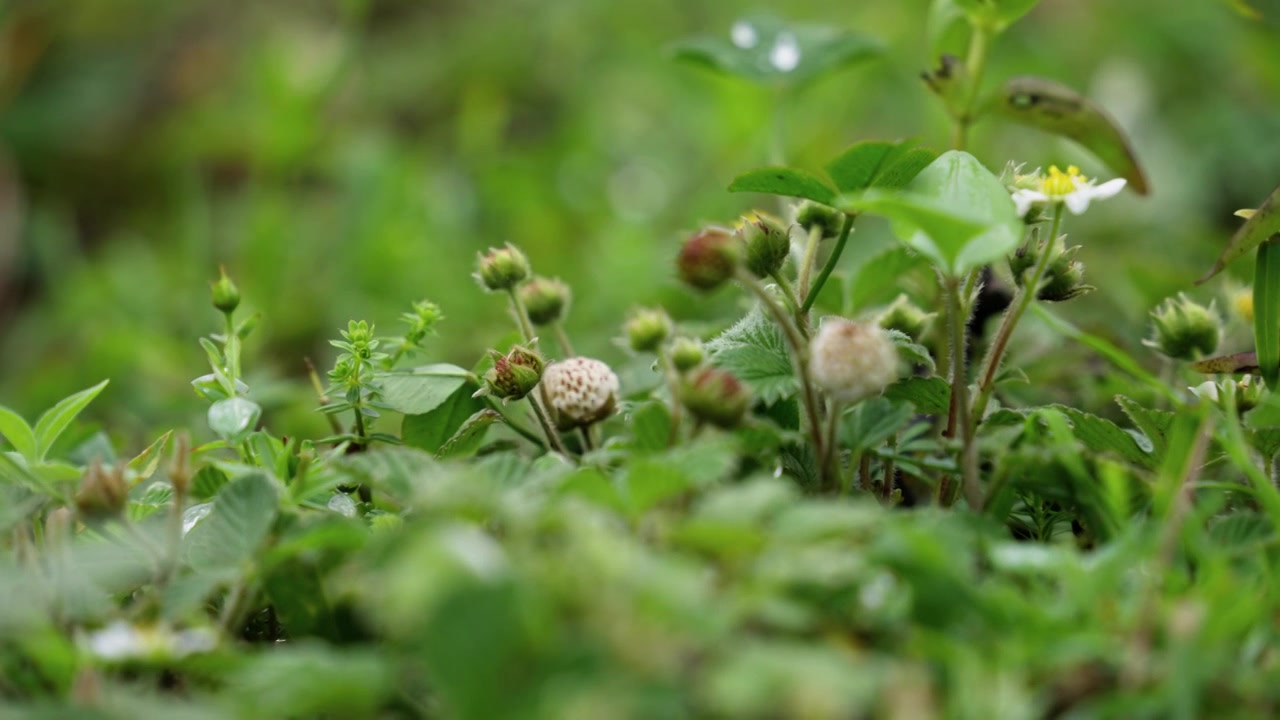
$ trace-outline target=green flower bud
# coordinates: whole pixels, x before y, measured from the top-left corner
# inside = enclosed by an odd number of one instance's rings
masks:
[[[572,293],[568,286],[558,279],[553,279],[537,276],[519,288],[521,300],[524,304],[530,320],[535,326],[544,326],[558,321],[566,314]]]
[[[1212,354],[1219,344],[1221,333],[1221,321],[1214,308],[1213,301],[1208,307],[1198,304],[1180,292],[1176,299],[1168,299],[1152,312],[1153,338],[1142,341],[1148,346],[1172,358],[1180,360],[1195,360]]]
[[[767,277],[778,271],[786,261],[790,251],[789,229],[777,219],[759,212],[746,216],[738,232],[746,246],[745,263],[748,270],[758,277]]]
[[[95,459],[83,475],[74,500],[78,512],[86,521],[103,520],[121,515],[126,505],[128,489],[123,477],[123,469],[117,465],[108,470],[104,470],[100,461]]]
[[[821,238],[831,238],[836,236],[840,233],[844,220],[844,214],[832,207],[806,199],[795,208],[795,222],[808,233],[818,230]]]
[[[1083,283],[1085,266],[1074,258],[1081,246],[1075,246],[1063,250],[1061,240],[1055,249],[1056,255],[1051,260],[1037,295],[1039,299],[1048,302],[1061,302],[1089,293],[1097,288]]]
[[[900,331],[910,337],[913,341],[918,342],[927,330],[932,321],[936,317],[936,313],[926,313],[912,302],[905,294],[900,294],[881,314],[878,320],[878,325],[883,328]]]
[[[494,365],[484,376],[484,385],[475,396],[492,395],[503,400],[523,398],[537,386],[542,376],[545,364],[541,357],[535,352],[520,346],[514,346],[506,355],[490,350]]]
[[[1020,246],[1008,259],[1008,266],[1013,277],[1015,284],[1020,288],[1024,285],[1025,275],[1032,271],[1036,264],[1037,253],[1031,252],[1031,243]]]
[[[635,312],[626,324],[625,329],[629,344],[633,351],[645,353],[656,352],[662,343],[672,332],[672,323],[666,312],[660,309],[641,309]]]
[[[680,390],[680,399],[685,408],[700,422],[708,423],[726,429],[730,429],[740,424],[751,404],[751,396],[746,387],[732,374],[722,369],[707,367],[685,378]]]
[[[220,275],[219,279],[211,283],[211,293],[214,307],[225,314],[232,314],[240,303],[240,294],[238,288],[227,275],[224,268],[220,268]]]
[[[477,278],[483,287],[491,291],[506,291],[516,287],[529,277],[531,271],[528,261],[524,254],[508,242],[503,248],[490,248],[488,252],[479,256]]]
[[[680,337],[675,340],[670,351],[672,363],[678,372],[685,373],[701,365],[705,358],[705,351],[701,342],[695,339],[686,337]]]
[[[678,273],[682,281],[698,290],[711,291],[731,279],[742,261],[743,251],[741,241],[723,228],[712,227],[703,230],[688,239],[683,246],[677,259]]]

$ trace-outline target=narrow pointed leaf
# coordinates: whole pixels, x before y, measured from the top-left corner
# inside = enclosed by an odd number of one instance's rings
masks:
[[[1257,373],[1260,368],[1256,352],[1243,352],[1230,355],[1208,358],[1190,364],[1191,369],[1206,374],[1226,374]]]
[[[1230,264],[1275,235],[1280,235],[1280,186],[1277,186],[1257,210],[1248,215],[1246,222],[1240,226],[1208,273],[1195,282],[1198,286],[1217,274]]]
[[[38,445],[35,434],[23,418],[15,412],[7,408],[0,406],[0,434],[18,454],[29,461],[33,462],[37,461]]]
[[[1012,77],[1000,91],[994,103],[996,112],[1007,119],[1073,140],[1088,149],[1116,173],[1127,180],[1129,187],[1143,196],[1149,192],[1147,180],[1126,136],[1116,122],[1100,107],[1073,89],[1051,80],[1032,76]]]
[[[767,167],[750,171],[735,178],[728,189],[732,192],[756,192],[803,198],[829,205],[835,200],[836,192],[819,177],[811,173],[800,169],[784,167]]]
[[[1253,290],[1255,347],[1260,371],[1269,388],[1274,391],[1280,378],[1280,238],[1267,240],[1258,246],[1257,260]]]
[[[109,380],[105,380],[96,385],[65,398],[44,413],[38,421],[34,430],[35,438],[38,444],[38,458],[43,459],[52,445],[70,424],[83,410],[108,384]]]

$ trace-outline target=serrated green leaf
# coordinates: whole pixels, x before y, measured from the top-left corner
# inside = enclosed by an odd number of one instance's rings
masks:
[[[826,25],[803,23],[786,24],[774,16],[757,15],[735,22],[731,34],[724,36],[699,35],[674,45],[673,53],[677,59],[693,63],[723,74],[762,84],[780,84],[799,85],[822,74],[875,56],[883,52],[883,45],[872,38]]]
[[[471,397],[477,387],[471,384],[464,384],[459,386],[433,409],[425,413],[405,415],[401,428],[401,439],[407,445],[424,450],[430,453],[438,453],[445,445],[464,425],[472,417],[486,408],[482,399]]]
[[[1143,407],[1132,399],[1122,395],[1116,395],[1115,400],[1127,417],[1139,428],[1152,444],[1154,454],[1156,459],[1163,458],[1168,447],[1168,434],[1175,416],[1173,412],[1156,410]]]
[[[706,344],[713,364],[730,372],[750,388],[755,397],[768,404],[773,404],[795,393],[799,389],[793,365],[780,329],[756,307],[734,325]]]
[[[430,412],[444,403],[462,386],[467,383],[471,375],[464,369],[453,364],[441,363],[416,368],[408,372],[383,373],[376,376],[382,393],[381,402],[390,409],[408,415],[418,415]]]
[[[996,177],[971,155],[961,151],[950,151],[938,157],[901,191],[871,190],[841,197],[835,206],[850,212],[868,212],[884,216],[891,220],[895,234],[909,246],[929,259],[943,271],[956,276],[1004,256],[1018,245],[1024,228],[1007,190]]]
[[[110,380],[104,380],[98,384],[67,397],[57,403],[40,417],[34,429],[34,435],[37,447],[36,460],[43,460],[54,443],[70,424],[84,409],[108,384]]]
[[[807,171],[795,168],[781,167],[766,167],[749,171],[736,177],[727,189],[731,192],[755,192],[809,199],[828,205],[834,204],[836,192],[819,177]]]
[[[489,408],[483,408],[465,420],[461,426],[441,447],[436,454],[439,458],[466,456],[476,451],[483,442],[485,434],[489,426],[502,421],[502,415]]]
[[[902,141],[895,143],[879,141],[867,141],[853,145],[826,165],[826,170],[838,189],[846,193],[860,191],[872,187],[887,189],[899,189],[909,184],[912,179],[936,158],[936,153],[925,148],[915,147],[913,141]]]
[[[264,473],[256,472],[240,477],[223,488],[215,498],[209,515],[198,522],[185,537],[184,544],[188,561],[198,570],[212,570],[238,567],[254,557],[270,530],[277,513],[278,497],[276,484]]]
[[[895,401],[912,403],[920,414],[940,415],[948,412],[950,399],[950,386],[944,379],[936,377],[911,377],[900,380],[887,388],[884,393],[884,397]]]
[[[25,420],[15,412],[0,405],[0,432],[17,453],[30,463],[38,462],[39,446],[35,434]]]
[[[1141,448],[1134,436],[1109,420],[1063,405],[1052,405],[1042,409],[1059,412],[1068,419],[1075,437],[1090,450],[1100,453],[1113,453],[1130,462],[1149,469],[1156,467],[1160,459]]]
[[[998,113],[1006,119],[1073,140],[1089,150],[1126,181],[1135,192],[1145,195],[1149,192],[1146,177],[1123,130],[1104,110],[1076,91],[1055,81],[1033,76],[1022,76],[1009,79],[993,102]]]

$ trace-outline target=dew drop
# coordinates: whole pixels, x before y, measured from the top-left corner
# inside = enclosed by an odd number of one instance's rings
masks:
[[[737,48],[748,49],[756,46],[758,42],[758,35],[754,27],[751,23],[741,20],[733,24],[730,35],[733,43]]]
[[[790,32],[784,32],[779,34],[769,54],[769,60],[773,67],[782,72],[789,72],[798,67],[801,56],[800,49],[794,34]]]

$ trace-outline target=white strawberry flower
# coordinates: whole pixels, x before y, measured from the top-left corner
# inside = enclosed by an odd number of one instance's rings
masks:
[[[1070,166],[1065,173],[1056,166],[1050,166],[1047,177],[1038,171],[1030,175],[1018,175],[1014,178],[1012,197],[1019,216],[1025,216],[1033,205],[1062,203],[1076,216],[1086,211],[1092,201],[1107,199],[1119,193],[1126,185],[1126,179],[1116,178],[1099,184],[1081,174],[1078,167]]]
[[[598,360],[584,357],[575,357],[551,364],[545,370],[541,381],[543,396],[549,406],[558,426],[563,429],[586,426],[608,417],[616,408],[620,381],[608,365]]]
[[[888,332],[873,323],[859,323],[841,318],[831,317],[825,319],[810,344],[810,369],[815,384],[829,396],[840,403],[852,403],[878,394],[897,379],[898,357],[895,344]]]

